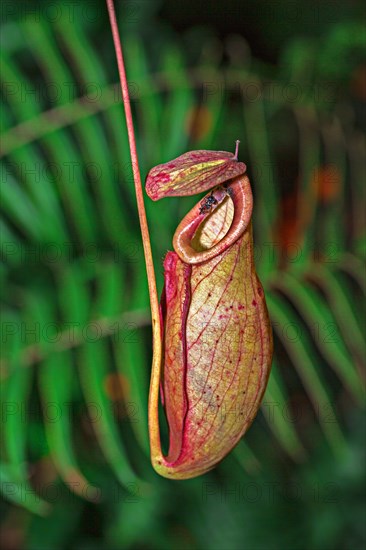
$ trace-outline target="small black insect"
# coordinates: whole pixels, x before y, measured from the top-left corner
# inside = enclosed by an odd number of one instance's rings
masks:
[[[222,185],[224,186],[219,186],[212,190],[211,194],[207,197],[201,202],[200,211],[199,209],[200,214],[204,214],[210,212],[213,206],[218,204],[218,200],[215,198],[213,194],[215,190],[224,190],[226,194],[230,196],[231,197],[233,197],[233,192],[232,188],[227,185]]]
[[[219,203],[213,195],[213,190],[212,193],[201,202],[200,211],[199,209],[200,214],[202,214],[210,212],[213,206]]]

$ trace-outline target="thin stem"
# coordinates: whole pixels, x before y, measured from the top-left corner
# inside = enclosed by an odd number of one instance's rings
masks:
[[[136,146],[135,136],[126,75],[120,39],[115,13],[114,4],[113,0],[106,0],[109,15],[113,38],[117,60],[124,106],[135,188],[139,219],[142,236],[149,290],[152,321],[153,341],[153,360],[151,380],[150,384],[149,413],[150,442],[152,454],[160,455],[161,451],[160,446],[160,435],[158,419],[158,408],[156,404],[158,403],[162,350],[159,305],[156,286],[156,282],[148,227],[142,189]]]
[[[159,310],[158,306],[156,285],[152,254],[147,221],[144,203],[142,187],[137,154],[135,136],[129,94],[128,87],[119,33],[116,20],[113,0],[106,0],[109,14],[112,32],[117,60],[124,106],[132,166],[135,188],[139,218],[142,236],[148,279],[150,297],[152,310],[155,309]],[[157,315],[158,320],[160,315]]]

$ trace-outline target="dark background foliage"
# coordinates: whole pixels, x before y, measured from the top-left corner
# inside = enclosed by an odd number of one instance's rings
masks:
[[[174,2],[115,0],[124,47],[142,176],[155,165],[192,149],[233,150],[236,138],[241,140],[240,159],[247,163],[255,197],[254,226],[256,265],[265,289],[276,342],[273,370],[261,410],[243,441],[215,470],[198,479],[176,482],[159,478],[150,467],[146,409],[151,358],[151,336],[148,297],[123,110],[118,89],[118,74],[104,1],[3,1],[2,7],[1,271],[2,345],[1,380],[1,475],[2,547],[7,550],[123,548],[220,550],[337,549],[358,550],[365,546],[364,473],[364,258],[365,51],[364,12],[361,2],[280,1]],[[159,289],[162,285],[162,258],[169,248],[177,222],[197,199],[146,200]]]

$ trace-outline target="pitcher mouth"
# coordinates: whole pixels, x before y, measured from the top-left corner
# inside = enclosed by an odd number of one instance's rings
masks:
[[[214,191],[212,195],[208,195],[201,203],[201,208],[207,208],[205,201],[209,201],[210,212],[206,212],[206,216],[198,226],[192,238],[191,243],[192,247],[198,252],[206,251],[210,249],[222,240],[228,232],[232,223],[234,215],[234,204],[230,195],[226,191],[225,194],[219,189]],[[217,200],[216,204],[211,205],[212,200]],[[222,196],[217,196],[221,192]]]
[[[244,232],[249,224],[252,212],[252,196],[248,177],[243,175],[226,182],[225,186],[218,187],[205,196],[203,200],[196,204],[180,223],[173,237],[173,248],[183,262],[190,264],[197,264],[212,259],[232,245]]]

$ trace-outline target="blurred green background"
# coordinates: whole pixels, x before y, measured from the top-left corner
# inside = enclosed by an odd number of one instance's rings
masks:
[[[247,164],[255,199],[253,220],[257,269],[266,293],[275,339],[273,370],[261,410],[244,440],[213,472],[194,480],[174,482],[158,477],[150,467],[147,431],[147,399],[151,359],[151,330],[146,278],[115,56],[104,1],[3,1],[1,8],[2,141],[1,146],[1,306],[2,310],[1,413],[1,540],[4,550],[183,549],[233,550],[360,549],[365,546],[364,469],[364,397],[365,247],[364,188],[366,46],[362,2],[247,1],[165,3],[153,0],[115,1],[124,49],[143,178],[151,167],[194,149],[233,150],[236,138],[241,140],[239,159]],[[146,201],[159,289],[162,285],[162,262],[177,224],[197,198]]]

